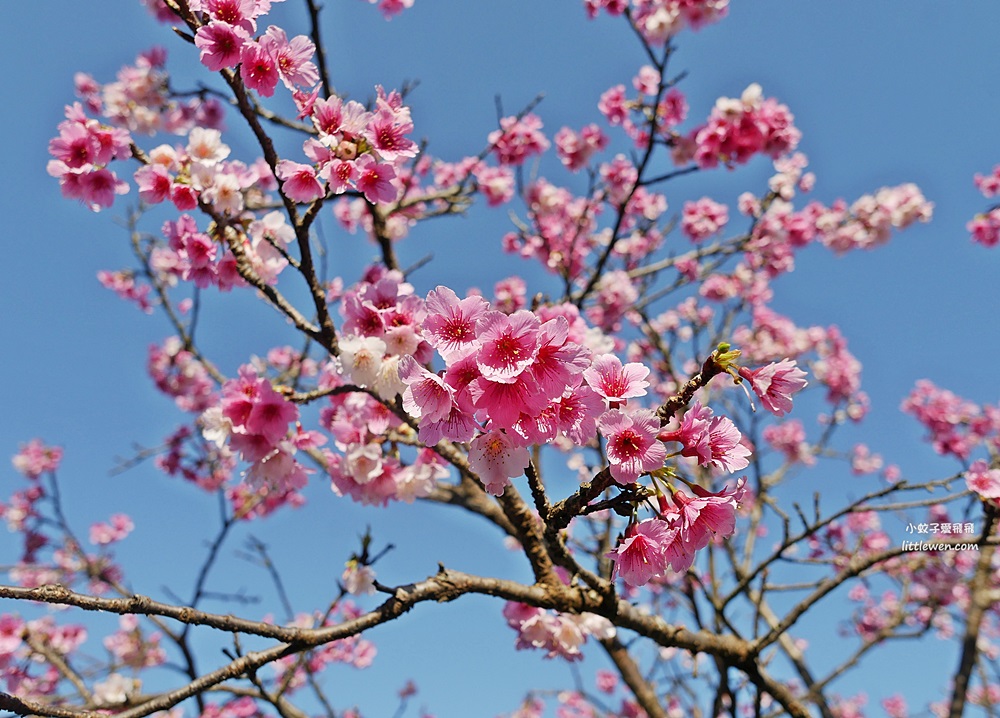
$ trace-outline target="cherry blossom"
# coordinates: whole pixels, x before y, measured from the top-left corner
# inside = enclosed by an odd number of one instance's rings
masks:
[[[475,438],[470,445],[469,460],[470,467],[480,476],[486,489],[491,494],[500,496],[511,478],[521,475],[529,463],[529,455],[526,448],[515,445],[505,433],[500,431],[492,431]]]

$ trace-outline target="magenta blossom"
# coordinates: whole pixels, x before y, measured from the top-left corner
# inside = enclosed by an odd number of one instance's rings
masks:
[[[711,465],[729,472],[739,471],[749,465],[750,449],[742,444],[742,435],[731,420],[723,416],[715,416],[710,408],[694,402],[684,416],[678,429],[673,431],[661,431],[658,438],[663,441],[676,441],[682,443],[681,456],[696,457],[700,465]]]
[[[598,430],[607,440],[607,453],[612,477],[620,484],[628,484],[636,481],[640,474],[662,468],[666,455],[666,449],[657,438],[659,423],[652,411],[639,411],[629,414],[614,409],[603,414],[597,421]]]
[[[684,543],[692,552],[705,547],[715,537],[728,538],[735,532],[735,514],[744,493],[745,477],[741,477],[734,488],[727,487],[716,494],[696,485],[692,489],[696,494],[692,497],[679,490],[672,493],[669,498],[661,497],[661,511],[680,532],[680,536]]]
[[[200,51],[200,60],[208,69],[214,72],[227,68],[233,68],[240,62],[243,47],[249,38],[249,33],[241,27],[217,20],[214,20],[198,28],[195,38],[195,44]]]
[[[365,199],[370,203],[383,202],[393,202],[397,196],[397,190],[391,181],[396,178],[396,173],[391,164],[377,162],[370,154],[365,154],[357,160],[356,165],[359,174],[356,183],[357,189],[365,195]]]
[[[246,86],[257,91],[262,96],[271,97],[279,80],[279,74],[276,61],[265,47],[256,42],[247,42],[243,47],[241,54],[240,74]]]
[[[606,555],[614,561],[614,575],[621,578],[630,586],[642,586],[655,577],[663,576],[667,565],[667,558],[664,551],[664,546],[672,542],[677,533],[676,529],[669,528],[666,522],[659,519],[648,519],[641,522],[630,524],[626,530],[625,537],[615,549]]]
[[[283,181],[282,190],[288,198],[294,201],[306,203],[311,202],[325,195],[325,187],[317,178],[314,168],[309,165],[298,163],[288,160],[281,160],[276,166],[276,176]]]

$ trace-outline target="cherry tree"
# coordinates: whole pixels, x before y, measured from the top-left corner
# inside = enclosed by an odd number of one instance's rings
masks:
[[[840,254],[878,248],[899,231],[932,218],[933,206],[914,183],[889,186],[827,204],[807,198],[815,183],[790,106],[756,83],[707,107],[692,106],[672,57],[685,35],[725,19],[728,0],[588,0],[571,11],[627,27],[647,60],[614,86],[593,88],[594,121],[581,127],[550,127],[541,101],[499,114],[475,156],[448,156],[448,142],[420,135],[418,89],[380,84],[367,97],[349,98],[323,52],[326,13],[315,0],[304,0],[304,27],[278,26],[279,0],[146,0],[172,56],[187,53],[204,67],[195,87],[179,86],[160,47],[143,52],[112,79],[81,74],[50,145],[49,173],[65,198],[124,217],[129,265],[98,274],[102,285],[170,329],[148,352],[146,372],[183,418],[160,446],[138,449],[121,470],[149,462],[219,510],[206,552],[184,559],[199,566],[191,591],[134,584],[116,552],[129,541],[135,521],[108,496],[109,513],[82,529],[60,496],[60,446],[27,439],[12,461],[20,482],[0,507],[21,548],[0,589],[0,707],[19,715],[232,718],[366,715],[356,696],[342,703],[324,687],[329,674],[371,666],[382,633],[402,629],[424,605],[489,597],[495,618],[510,629],[506,646],[568,666],[565,691],[537,690],[526,671],[519,706],[477,706],[474,712],[519,716],[861,716],[865,698],[841,690],[845,674],[874,670],[892,645],[935,640],[952,644],[958,661],[942,670],[935,702],[909,706],[902,687],[887,687],[874,714],[959,716],[1000,706],[996,526],[1000,496],[1000,407],[969,401],[926,381],[915,386],[902,408],[925,428],[932,452],[955,460],[951,473],[909,479],[865,444],[844,445],[843,428],[863,422],[868,408],[858,361],[837,326],[800,326],[774,309],[775,280],[793,271],[800,251]],[[255,536],[308,501],[417,511],[419,504],[488,528],[520,568],[445,565],[428,550],[424,564],[384,571],[394,540],[391,522],[376,523],[354,544],[323,547],[344,567],[320,602],[309,604],[285,590],[287,571]],[[523,258],[523,273],[497,280],[490,292],[433,281],[435,260],[407,242],[426,222],[479,211],[508,213],[509,228],[466,259],[470,281],[489,278],[489,250]],[[205,338],[204,316],[252,299],[287,337],[274,347],[252,336]],[[240,534],[274,605],[208,587]],[[774,167],[768,180],[733,198],[685,195],[686,176],[737,172],[751,161]],[[862,495],[803,498],[795,482],[833,459],[842,473],[876,477]],[[848,631],[835,651],[806,644],[801,626],[816,614]],[[1000,209],[992,207],[968,222],[974,241],[991,248],[1000,238]],[[398,715],[415,714],[419,686],[400,681]],[[369,246],[377,259],[362,268],[343,260],[346,246]],[[1000,194],[1000,170],[974,179],[985,198]],[[379,0],[378,9],[388,20],[414,5],[412,0]],[[210,350],[220,340],[246,354],[232,366]]]

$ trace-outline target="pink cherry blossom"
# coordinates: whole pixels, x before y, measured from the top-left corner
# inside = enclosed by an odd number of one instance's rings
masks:
[[[481,297],[473,295],[460,300],[453,290],[443,286],[439,286],[427,294],[426,305],[427,315],[423,325],[424,333],[427,339],[448,362],[457,355],[466,354],[471,348],[477,348],[480,344],[476,331],[477,322],[488,310],[488,303]]]
[[[522,310],[510,315],[497,311],[489,311],[481,316],[476,325],[477,337],[481,343],[477,359],[480,370],[486,379],[504,383],[511,382],[533,362],[537,354],[540,335],[540,322],[534,314],[526,310]]]
[[[528,113],[519,119],[515,116],[504,117],[500,121],[501,129],[491,132],[487,139],[496,155],[498,161],[503,165],[515,166],[523,164],[529,157],[540,154],[548,149],[549,143],[541,131],[542,125],[541,119],[532,113]]]
[[[715,494],[697,485],[692,488],[696,496],[691,496],[679,490],[673,492],[661,502],[661,511],[679,531],[683,542],[693,550],[704,548],[714,537],[727,538],[735,532],[735,514],[744,492],[745,477],[739,479],[734,487],[727,487]]]
[[[260,42],[267,52],[274,58],[280,78],[288,89],[293,90],[297,87],[314,87],[319,81],[318,69],[311,59],[315,52],[315,46],[309,38],[303,35],[298,35],[289,41],[284,30],[276,26],[269,26],[264,36],[261,37]]]
[[[398,194],[396,187],[392,184],[392,180],[396,178],[396,173],[391,164],[377,162],[371,155],[366,154],[359,158],[356,163],[358,174],[356,182],[357,189],[365,195],[365,199],[370,203],[385,202],[391,202],[395,200]]]
[[[33,439],[26,444],[22,444],[19,451],[12,459],[13,468],[29,479],[36,479],[45,473],[56,471],[62,459],[63,451],[61,447],[44,445],[40,439]]]
[[[276,166],[276,174],[279,179],[283,180],[282,189],[286,196],[293,201],[306,203],[311,202],[325,195],[325,189],[322,183],[317,179],[315,170],[312,166],[298,163],[288,160],[281,160]]]
[[[623,402],[628,399],[645,396],[650,382],[646,380],[651,370],[639,363],[629,363],[623,366],[621,360],[615,355],[605,354],[596,357],[590,367],[583,372],[584,379],[595,391],[610,402]]]
[[[732,421],[724,416],[714,416],[713,410],[695,401],[685,414],[677,430],[664,430],[659,433],[659,439],[663,441],[677,441],[682,444],[681,455],[697,458],[699,464],[713,466],[728,472],[738,471],[749,466],[750,449],[741,443],[742,435]]]
[[[685,202],[681,224],[682,229],[692,242],[700,242],[717,233],[728,223],[728,211],[726,206],[715,202],[706,196],[696,202]]]
[[[91,543],[101,546],[107,545],[124,539],[134,528],[134,524],[129,516],[122,514],[116,514],[111,516],[108,523],[101,523],[93,524],[90,529],[89,536]]]
[[[785,359],[779,362],[772,363],[754,370],[743,367],[739,369],[740,376],[749,381],[751,388],[768,410],[778,416],[784,416],[792,407],[792,395],[803,389],[808,383],[805,379],[806,373],[798,368],[794,360]]]
[[[981,498],[995,501],[1000,499],[1000,469],[992,468],[984,461],[980,459],[972,463],[965,475],[967,487]]]
[[[429,422],[437,422],[447,419],[452,412],[454,400],[454,389],[444,382],[441,378],[422,367],[410,356],[404,356],[399,363],[399,377],[408,386],[402,395],[404,409],[413,416]]]
[[[530,462],[529,454],[526,448],[514,445],[509,436],[501,431],[492,431],[475,438],[470,444],[469,457],[470,467],[479,475],[488,493],[498,496],[502,494],[510,478],[521,475]]]
[[[243,47],[241,54],[240,75],[247,87],[256,91],[262,96],[271,97],[279,80],[279,74],[277,64],[274,58],[260,42],[247,42]]]
[[[664,551],[664,545],[670,542],[677,531],[668,527],[666,522],[655,518],[628,525],[624,538],[615,549],[606,555],[614,561],[614,575],[623,580],[630,586],[643,586],[653,578],[663,576],[667,566],[667,560]]]
[[[219,71],[225,68],[233,68],[241,61],[243,45],[249,40],[249,34],[244,28],[217,20],[212,21],[199,27],[195,35],[195,44],[201,52],[200,58],[202,63],[211,71]]]
[[[666,457],[666,449],[657,438],[659,423],[652,411],[638,411],[631,414],[616,410],[611,410],[601,415],[597,422],[597,426],[601,434],[607,441],[607,453],[612,477],[620,484],[628,484],[637,480],[640,474],[662,468]]]

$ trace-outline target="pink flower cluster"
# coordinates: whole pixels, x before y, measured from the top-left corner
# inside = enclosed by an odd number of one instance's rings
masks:
[[[104,646],[114,657],[118,665],[137,670],[161,665],[166,662],[166,654],[160,643],[162,636],[159,632],[153,632],[145,636],[139,627],[139,620],[137,616],[129,614],[119,617],[119,630],[107,636],[103,641]]]
[[[987,211],[976,215],[966,226],[971,235],[973,240],[986,247],[992,247],[1000,243],[1000,206],[994,206]],[[990,175],[976,174],[974,180],[976,186],[985,198],[991,198],[1000,194],[1000,165],[996,165]]]
[[[134,524],[129,516],[120,513],[112,515],[107,523],[96,523],[91,526],[89,534],[90,542],[99,546],[105,546],[123,540],[134,528]]]
[[[544,179],[540,179],[527,186],[525,197],[529,218],[533,224],[532,231],[511,232],[503,237],[503,247],[505,251],[538,260],[547,271],[557,274],[567,274],[572,277],[578,276],[586,266],[586,260],[595,245],[596,216],[600,206],[585,197],[576,197],[567,189],[555,186]]]
[[[901,410],[912,415],[928,430],[928,437],[936,451],[943,455],[952,455],[962,460],[967,459],[975,447],[986,441],[990,441],[994,450],[1000,448],[1000,408],[992,405],[979,405],[959,397],[949,390],[940,389],[928,380],[920,380],[902,404]]]
[[[815,465],[816,459],[810,444],[807,442],[805,430],[801,422],[797,418],[777,424],[772,424],[765,427],[762,433],[763,439],[773,448],[783,454],[786,461],[790,463],[801,463],[807,466]]]
[[[517,632],[516,648],[542,650],[546,652],[546,658],[561,657],[571,662],[583,659],[581,648],[591,636],[599,640],[613,638],[617,629],[606,619],[591,613],[571,614],[549,611],[510,600],[504,605],[503,614],[509,627]],[[560,579],[569,583],[564,573],[560,570]]]
[[[774,98],[764,98],[760,85],[752,84],[743,93],[740,99],[719,98],[705,126],[693,130],[688,139],[693,141],[692,157],[699,166],[705,168],[714,167],[721,163],[731,166],[744,163],[757,154],[764,154],[773,158],[777,158],[796,149],[802,133],[793,125],[794,118],[786,106],[779,103]]]
[[[224,115],[222,105],[216,98],[189,98],[182,101],[171,97],[169,93],[170,79],[165,69],[166,50],[156,47],[138,55],[134,65],[124,67],[118,72],[116,81],[102,85],[86,74],[78,73],[75,78],[76,92],[88,110],[103,117],[113,126],[148,135],[163,131],[184,136],[195,127],[219,129]]]
[[[621,15],[627,8],[631,10],[634,25],[648,43],[655,45],[661,45],[686,27],[696,30],[707,24],[720,20],[727,15],[729,0],[631,0],[631,8],[628,0],[583,0],[589,18],[594,18],[602,10],[611,15]]]
[[[419,421],[420,441],[432,445],[442,438],[463,442],[471,441],[470,463],[492,493],[501,494],[510,477],[519,475],[527,465],[527,445],[548,443],[561,436],[580,446],[592,438],[598,417],[606,407],[605,400],[623,402],[626,398],[645,394],[639,379],[622,375],[621,363],[614,357],[594,357],[586,346],[585,325],[570,308],[543,308],[536,313],[520,310],[509,315],[493,310],[483,298],[474,295],[460,300],[452,290],[440,286],[427,295],[424,337],[447,362],[443,374],[433,374],[414,359],[404,358],[400,363],[400,376],[406,387],[403,396],[404,408]]]
[[[318,432],[295,430],[289,436],[289,426],[298,421],[299,413],[297,406],[275,390],[269,380],[259,376],[253,368],[244,365],[239,372],[239,376],[223,385],[220,405],[208,409],[202,414],[203,434],[221,446],[226,443],[239,454],[242,460],[251,464],[246,474],[246,483],[250,489],[266,492],[273,491],[281,495],[304,487],[309,472],[294,457],[298,450],[316,448],[326,441]]]
[[[561,128],[555,135],[556,150],[562,164],[571,171],[576,172],[586,167],[592,155],[601,150],[607,145],[608,139],[596,124],[590,124],[583,128],[579,133],[568,127]]]
[[[800,358],[811,351],[819,357],[810,365],[814,378],[827,389],[826,401],[833,406],[845,409],[849,418],[856,421],[862,419],[867,410],[867,397],[861,389],[861,364],[848,348],[846,340],[836,326],[799,328],[789,319],[760,304],[753,309],[751,326],[737,328],[733,333],[733,343],[741,347],[743,360],[757,362],[779,362],[766,370],[779,373],[796,385],[803,380],[802,376],[783,373],[792,368],[785,364],[780,368],[787,357]],[[750,384],[768,410],[774,412],[769,403],[780,409],[780,388],[776,385],[779,395],[768,397],[769,386]]]
[[[395,91],[386,94],[382,87],[377,87],[376,111],[369,112],[358,102],[335,97],[313,100],[302,112],[310,117],[319,134],[318,138],[309,138],[303,145],[304,152],[312,161],[312,165],[283,161],[278,168],[278,176],[283,179],[283,190],[293,201],[308,202],[330,193],[341,194],[350,189],[357,189],[369,203],[394,201],[399,193],[398,176],[404,163],[417,155],[417,145],[405,136],[414,130],[409,108],[402,104],[402,97]]]
[[[336,365],[328,365],[320,379],[320,388],[365,388],[388,401],[405,392],[406,384],[402,381],[403,363],[415,357],[422,362],[431,361],[433,350],[421,334],[426,315],[423,300],[413,294],[412,286],[404,282],[401,273],[374,266],[359,285],[345,292],[341,304],[345,336],[340,343],[340,355]],[[405,465],[398,456],[383,451],[383,440],[387,429],[401,430],[401,422],[379,401],[361,390],[333,393],[321,414],[321,424],[333,435],[336,452],[327,450],[324,455],[334,492],[366,504],[384,505],[390,500],[412,501],[429,493],[438,479],[448,475],[442,461],[430,449],[420,451],[412,462]]]
[[[665,429],[659,432],[658,437],[661,441],[676,441],[682,445],[680,455],[695,458],[699,465],[713,467],[729,473],[742,470],[749,465],[749,458],[752,452],[743,442],[742,434],[728,417],[715,415],[711,408],[704,406],[699,402],[694,402],[681,419],[677,429]]]
[[[316,51],[312,41],[302,35],[289,39],[281,28],[272,25],[258,39],[251,36],[257,31],[257,18],[268,12],[270,3],[262,3],[233,0],[196,0],[190,3],[192,11],[203,13],[203,23],[195,34],[195,44],[200,51],[201,62],[212,72],[239,66],[240,76],[247,87],[255,90],[263,96],[271,97],[280,80],[290,91],[302,87],[309,88],[317,84],[319,78],[318,69],[311,59]]]
[[[661,76],[652,66],[643,66],[632,83],[639,93],[634,99],[627,98],[625,85],[621,84],[611,87],[599,96],[598,109],[610,125],[622,127],[630,139],[638,146],[644,146],[649,140],[652,120],[655,116],[657,134],[672,144],[677,140],[674,128],[683,122],[689,112],[685,97],[676,87],[672,87],[663,94],[655,108],[652,102],[660,89]]]
[[[228,482],[236,466],[236,460],[227,447],[218,447],[215,443],[207,441],[189,425],[182,425],[169,435],[164,442],[166,450],[155,459],[156,467],[169,476],[178,476],[213,494]]]
[[[13,468],[29,479],[38,479],[42,474],[56,471],[62,459],[63,451],[61,447],[55,446],[47,446],[39,439],[34,439],[20,447],[19,451],[12,459]]]
[[[146,283],[136,283],[134,271],[120,271],[114,272],[103,270],[97,273],[97,278],[101,285],[113,291],[122,299],[133,302],[145,313],[152,314],[153,306],[149,296],[152,290],[152,286]]]
[[[982,499],[992,501],[995,505],[1000,499],[1000,469],[990,467],[985,461],[980,459],[972,463],[966,472],[965,477],[967,487]]]
[[[682,231],[691,241],[696,243],[701,242],[722,230],[728,222],[728,209],[725,205],[715,202],[711,198],[705,197],[694,202],[688,202],[684,204],[681,222]]]
[[[50,142],[49,149],[54,158],[47,166],[49,174],[59,179],[63,196],[78,199],[94,211],[111,206],[116,195],[127,193],[130,187],[107,167],[113,159],[124,159],[132,155],[130,131],[151,134],[162,130],[184,135],[194,128],[218,128],[221,124],[222,110],[218,100],[191,99],[181,104],[168,96],[169,79],[163,68],[166,53],[157,47],[138,56],[134,66],[125,67],[119,72],[117,81],[102,86],[88,75],[81,73],[76,76],[76,89],[83,102],[66,107],[66,120],[59,125],[59,135]],[[177,205],[183,210],[197,205],[195,200],[180,198],[186,206]],[[85,109],[104,118],[107,124],[88,118]],[[143,177],[147,185],[142,198],[148,201],[150,177]]]
[[[131,138],[128,131],[108,126],[87,117],[79,103],[66,107],[66,119],[58,125],[59,136],[49,142],[49,152],[55,158],[48,162],[47,169],[48,173],[59,180],[61,190],[64,197],[77,199],[94,211],[112,206],[115,195],[128,193],[128,185],[106,167],[114,159],[123,159],[131,155]]]
[[[906,184],[895,187],[883,187],[871,195],[863,195],[848,208],[843,201],[839,201],[815,218],[816,229],[823,244],[839,254],[852,249],[871,249],[888,241],[892,229],[903,229],[918,221],[927,223],[931,219],[934,205],[926,199],[915,184]]]
[[[693,496],[678,489],[660,497],[660,511],[657,517],[630,523],[626,530],[624,538],[608,556],[615,562],[615,574],[631,586],[643,586],[651,580],[665,577],[668,566],[679,575],[692,566],[697,551],[705,547],[715,538],[726,539],[735,532],[736,511],[743,496],[745,479],[741,478],[733,488],[727,488],[714,493],[696,485],[692,486]]]
[[[134,174],[141,198],[148,204],[157,204],[169,200],[180,211],[192,210],[202,203],[209,205],[216,213],[233,217],[240,216],[249,204],[261,202],[265,192],[274,187],[274,177],[266,163],[262,159],[249,166],[240,161],[228,160],[230,148],[221,141],[221,132],[215,129],[195,128],[189,135],[187,145],[183,148],[160,145],[149,152],[149,164],[141,167]]]
[[[544,152],[550,147],[549,142],[542,132],[542,123],[540,118],[530,112],[522,117],[510,116],[500,119],[500,129],[491,132],[487,139],[500,164],[506,166],[520,166],[530,157]]]
[[[148,351],[147,370],[158,389],[169,396],[173,397],[178,407],[185,411],[194,412],[201,412],[216,402],[217,398],[212,381],[204,367],[192,353],[183,347],[181,340],[175,336],[164,341],[163,346],[151,344]]]
[[[349,665],[359,669],[371,667],[378,651],[373,643],[359,634],[343,639],[333,641],[307,653],[305,663],[300,655],[290,655],[275,662],[278,681],[292,692],[308,685],[310,677],[320,673],[326,666],[337,663]],[[288,626],[297,628],[316,628],[322,626],[332,626],[358,618],[362,613],[354,603],[348,600],[343,600],[337,603],[337,609],[325,618],[319,615],[299,614]],[[256,711],[256,704],[252,703],[253,707]]]

